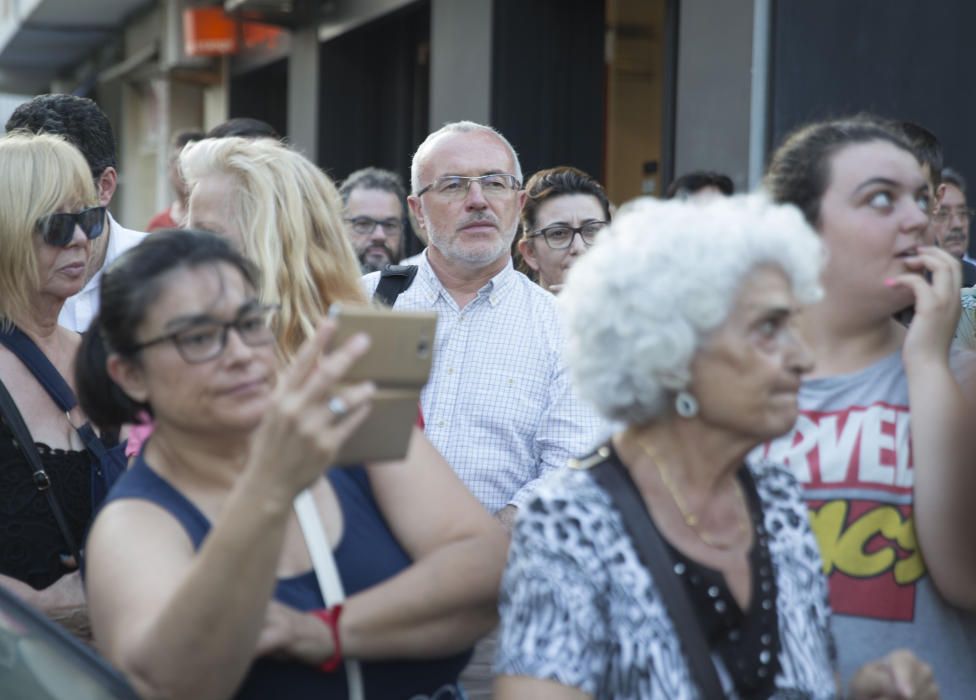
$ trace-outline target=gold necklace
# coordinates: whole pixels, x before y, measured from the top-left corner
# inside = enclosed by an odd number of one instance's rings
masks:
[[[670,472],[666,464],[660,457],[657,451],[631,431],[634,440],[655,465],[662,481],[683,518],[686,524],[704,544],[715,549],[726,550],[731,549],[739,540],[737,536],[728,542],[718,542],[710,535],[699,528],[699,517],[689,509],[685,500],[671,478]],[[743,491],[737,477],[734,481],[736,490],[742,502],[748,516],[748,505]],[[747,536],[748,529],[745,521],[740,515],[738,525],[738,536]]]

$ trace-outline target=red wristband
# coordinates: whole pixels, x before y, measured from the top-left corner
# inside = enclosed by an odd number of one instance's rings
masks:
[[[333,672],[337,670],[342,662],[342,652],[339,631],[339,621],[343,606],[340,604],[336,604],[327,609],[313,610],[312,614],[319,618],[330,630],[333,639],[334,649],[332,656],[324,661],[319,667],[322,672]]]

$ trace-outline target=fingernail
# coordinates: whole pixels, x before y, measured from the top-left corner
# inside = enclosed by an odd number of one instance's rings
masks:
[[[351,350],[357,351],[365,349],[369,346],[370,340],[369,336],[364,333],[358,333],[350,339]]]
[[[896,285],[896,280],[893,278],[886,278],[884,281],[884,285],[888,287],[892,287]]]

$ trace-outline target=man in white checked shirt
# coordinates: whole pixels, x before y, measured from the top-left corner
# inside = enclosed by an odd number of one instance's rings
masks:
[[[609,432],[594,411],[577,399],[561,356],[564,339],[555,309],[555,297],[513,269],[510,251],[524,197],[521,168],[515,151],[506,139],[489,127],[458,121],[430,134],[413,155],[409,206],[430,241],[411,286],[401,293],[393,308],[400,310],[435,310],[439,317],[431,377],[421,396],[426,434],[476,497],[510,529],[518,508],[528,502],[540,477],[580,455]],[[470,700],[490,698],[495,635],[482,640],[461,680]],[[374,293],[381,275],[378,271],[363,278],[368,296]]]
[[[602,435],[600,418],[576,397],[560,355],[564,341],[556,313],[554,297],[512,268],[510,249],[523,199],[521,169],[512,146],[493,129],[470,122],[457,122],[432,133],[417,150],[412,162],[410,207],[430,241],[413,284],[396,299],[396,310],[436,310],[439,320],[431,378],[422,395],[425,432],[477,498],[509,526],[518,506],[525,504],[537,480],[551,470],[563,467],[569,458],[582,454]],[[379,272],[363,278],[370,296],[378,284]]]

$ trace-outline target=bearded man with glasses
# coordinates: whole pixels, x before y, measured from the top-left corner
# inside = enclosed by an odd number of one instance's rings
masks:
[[[966,195],[966,183],[962,176],[952,168],[944,168],[941,175],[944,192],[936,210],[932,216],[937,244],[959,260],[963,271],[962,287],[971,287],[976,284],[976,265],[968,256],[970,229],[973,212],[968,206]]]
[[[553,296],[513,268],[510,252],[525,194],[522,190],[522,172],[516,152],[503,136],[490,127],[466,121],[449,124],[428,136],[413,156],[408,204],[429,243],[411,285],[397,297],[393,308],[405,311],[434,310],[439,318],[430,380],[421,396],[427,436],[483,505],[510,528],[518,508],[530,499],[540,479],[592,445],[608,432],[598,415],[575,395],[561,354],[565,343]],[[476,649],[474,671],[461,680],[472,700],[490,696],[490,643]],[[366,294],[372,296],[379,282],[380,272],[365,276]]]
[[[387,265],[398,263],[403,249],[406,218],[405,204],[406,194],[400,178],[396,173],[378,168],[369,167],[354,172],[344,181],[339,189],[344,208],[344,220],[347,233],[359,260],[363,273],[381,270]]]

